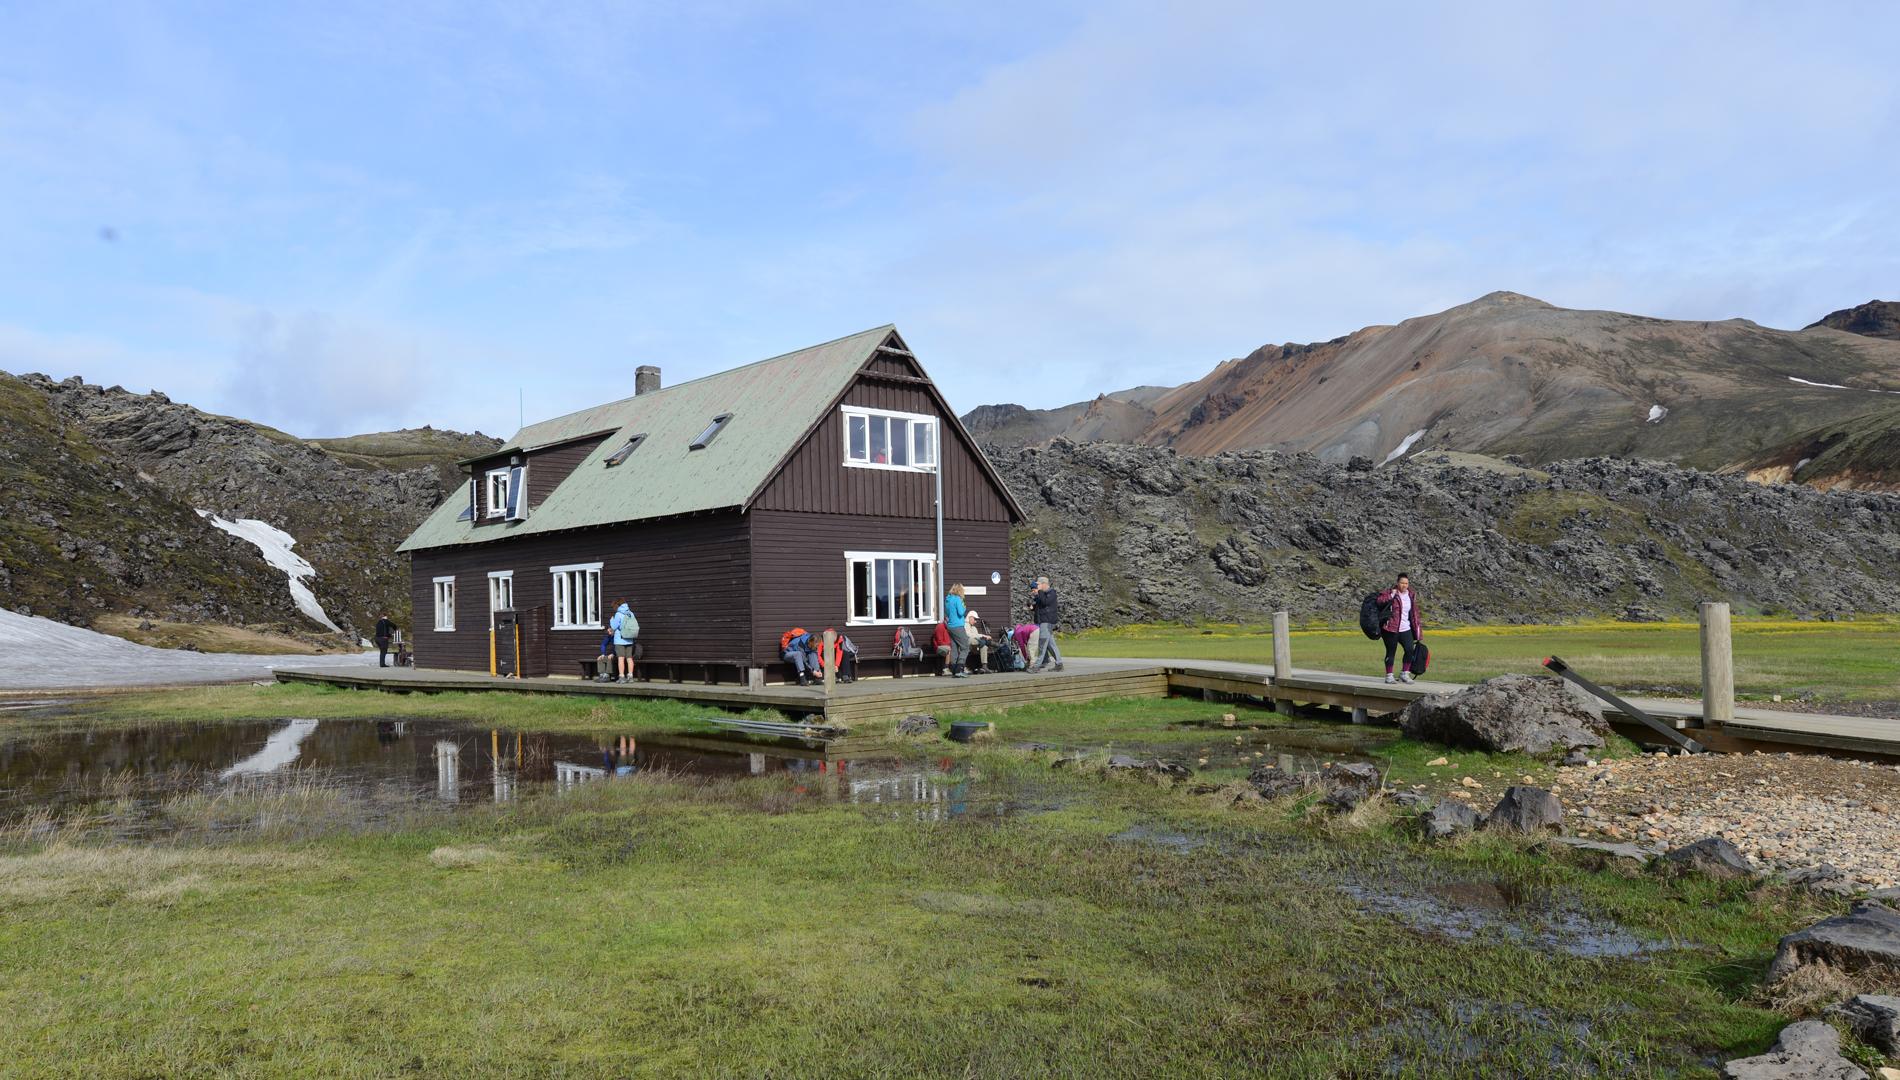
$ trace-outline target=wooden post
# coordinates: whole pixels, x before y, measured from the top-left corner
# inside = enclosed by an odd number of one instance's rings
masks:
[[[1277,691],[1281,679],[1292,677],[1293,671],[1290,656],[1290,617],[1287,611],[1278,611],[1273,614],[1273,680]],[[1276,694],[1275,707],[1283,713],[1291,710],[1292,700]]]
[[[763,668],[748,666],[745,670],[745,684],[748,690],[763,690],[765,683],[765,672]]]
[[[835,681],[836,655],[835,651],[837,635],[835,630],[828,629],[823,632],[823,650],[821,657],[823,668],[823,685],[827,697],[831,696]]]
[[[1703,602],[1699,607],[1702,678],[1705,727],[1717,728],[1734,719],[1734,684],[1731,639],[1730,608],[1726,602]]]

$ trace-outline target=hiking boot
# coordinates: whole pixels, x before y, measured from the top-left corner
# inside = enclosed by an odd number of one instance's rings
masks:
[[[1399,679],[1404,683],[1410,684],[1416,681],[1414,676],[1409,672],[1402,672]]]
[[[1384,678],[1384,682],[1387,684],[1395,684],[1396,679],[1393,673],[1387,672]]]
[[[1062,662],[1058,661],[1053,666],[1053,670],[1056,672],[1060,672],[1065,668]]]

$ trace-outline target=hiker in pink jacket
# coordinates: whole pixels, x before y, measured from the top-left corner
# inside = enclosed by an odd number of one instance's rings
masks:
[[[1379,594],[1378,600],[1386,614],[1381,627],[1381,637],[1385,647],[1385,682],[1394,683],[1393,663],[1395,654],[1402,650],[1403,658],[1398,679],[1407,683],[1414,682],[1413,670],[1419,637],[1422,633],[1422,617],[1417,593],[1412,590],[1408,573],[1399,573],[1394,587]]]

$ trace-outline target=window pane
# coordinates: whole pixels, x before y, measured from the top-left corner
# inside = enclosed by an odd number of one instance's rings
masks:
[[[590,612],[588,620],[590,624],[598,624],[601,620],[600,588],[599,571],[589,571],[590,597]]]
[[[867,561],[854,561],[850,565],[851,588],[852,592],[851,613],[854,618],[869,618],[871,614],[871,564]]]
[[[847,452],[849,459],[857,461],[868,461],[868,418],[860,415],[847,415],[848,439]]]
[[[909,424],[906,420],[893,418],[890,422],[892,453],[891,462],[896,465],[906,465],[910,464],[909,453]]]
[[[934,450],[933,441],[934,425],[921,423],[912,425],[913,443],[913,464],[923,468],[934,464]]]
[[[913,598],[912,561],[905,559],[894,559],[892,575],[896,594],[894,600],[892,617],[896,619],[912,619]]]
[[[870,430],[871,434],[871,462],[882,464],[889,462],[888,418],[879,416],[871,418]]]
[[[891,569],[889,560],[880,559],[875,561],[876,581],[876,606],[875,617],[879,619],[891,619]]]

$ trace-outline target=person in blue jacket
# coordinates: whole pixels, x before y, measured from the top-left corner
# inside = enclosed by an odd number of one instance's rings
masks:
[[[640,630],[639,623],[627,602],[623,598],[618,604],[610,625],[619,669],[617,681],[623,683],[633,682],[635,673],[635,648]]]
[[[967,611],[964,601],[965,588],[960,582],[951,586],[944,602],[944,622],[951,640],[951,675],[957,678],[966,678],[965,662],[970,650],[970,642],[967,624]]]

